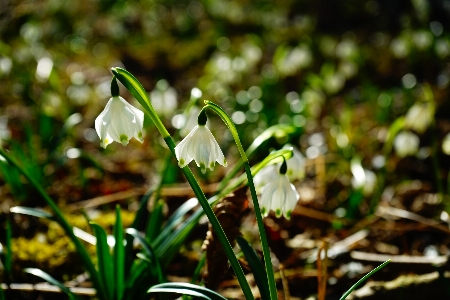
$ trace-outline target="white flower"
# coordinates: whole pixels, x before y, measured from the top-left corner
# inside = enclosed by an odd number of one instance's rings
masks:
[[[163,115],[167,117],[173,115],[176,109],[178,104],[177,97],[177,93],[174,88],[169,86],[168,82],[163,79],[157,82],[156,87],[150,94],[150,98],[153,106],[156,112]]]
[[[402,158],[407,156],[416,154],[418,152],[419,146],[420,141],[418,136],[415,134],[409,131],[404,131],[399,133],[396,137],[394,141],[394,147],[397,155]]]
[[[290,180],[293,181],[298,179],[302,179],[305,175],[305,166],[306,160],[302,153],[295,147],[291,145],[288,144],[283,147],[283,149],[287,149],[292,148],[293,150],[293,155],[290,159],[286,161],[287,165],[287,173],[286,173]]]
[[[198,167],[201,168],[202,173],[206,173],[206,168],[213,170],[216,162],[226,167],[227,163],[223,154],[216,140],[206,125],[197,125],[175,148],[176,156],[180,167],[184,167],[194,159]]]
[[[262,192],[261,199],[261,212],[263,216],[267,216],[269,211],[271,210],[275,211],[276,216],[279,217],[283,214],[286,219],[290,219],[291,213],[300,197],[295,188],[293,184],[291,184],[286,174],[275,173],[276,175],[274,179],[269,183],[265,187]]]
[[[444,154],[449,155],[450,155],[450,133],[448,133],[444,138],[442,144],[442,150]]]
[[[104,148],[114,141],[122,143],[124,146],[128,144],[129,140],[134,137],[142,143],[143,141],[143,136],[142,132],[144,117],[144,113],[130,104],[120,96],[115,96],[109,100],[105,108],[95,120],[95,125],[96,131],[101,141],[100,145]]]
[[[256,193],[260,194],[263,189],[267,184],[271,182],[277,177],[279,167],[273,164],[264,167],[254,176],[253,180],[255,187]]]
[[[420,134],[424,132],[432,122],[434,117],[434,112],[431,105],[427,103],[416,103],[409,109],[405,117],[405,127],[414,130]]]

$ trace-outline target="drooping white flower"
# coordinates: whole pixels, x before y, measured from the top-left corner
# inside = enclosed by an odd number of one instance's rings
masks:
[[[291,184],[286,174],[277,174],[276,178],[264,187],[261,197],[261,212],[263,216],[267,216],[269,211],[271,210],[275,211],[276,216],[280,218],[282,214],[286,219],[290,219],[291,213],[300,197],[293,184]]]
[[[201,168],[202,173],[206,173],[206,168],[213,170],[216,162],[226,167],[227,163],[223,154],[217,142],[211,132],[205,124],[202,125],[198,124],[175,148],[175,153],[180,167],[184,167],[194,159],[197,165],[197,166]]]
[[[306,160],[302,153],[295,147],[291,145],[288,144],[283,147],[283,149],[287,149],[292,148],[293,152],[293,156],[290,159],[286,161],[287,165],[287,173],[286,173],[290,180],[293,181],[298,179],[302,179],[305,175],[305,168]]]
[[[269,211],[271,210],[275,211],[276,217],[281,217],[282,214],[286,219],[290,219],[291,213],[300,197],[293,184],[290,183],[289,179],[286,174],[286,162],[283,162],[279,172],[280,173],[276,172],[274,178],[264,188],[262,192],[260,204],[261,204],[261,212],[263,216],[267,216]]]
[[[255,190],[259,195],[263,189],[266,185],[274,180],[277,176],[278,170],[277,171],[277,166],[272,164],[264,167],[253,177],[253,181],[255,186]]]
[[[394,144],[394,148],[396,152],[397,155],[402,158],[407,156],[416,154],[418,152],[419,146],[420,141],[418,136],[412,132],[408,131],[402,131],[395,137]]]
[[[130,104],[120,96],[113,96],[108,102],[105,108],[95,120],[95,129],[101,141],[100,145],[104,148],[114,141],[122,143],[123,146],[127,145],[130,139],[134,137],[142,143],[143,141],[143,136],[142,132],[144,117],[144,113]]]
[[[449,155],[450,155],[450,133],[447,133],[443,140],[442,145],[442,150],[444,154]]]
[[[429,126],[432,122],[434,117],[434,110],[431,104],[427,103],[415,103],[408,111],[405,117],[405,127],[413,130],[420,134],[425,132],[425,131]]]
[[[156,112],[163,115],[167,117],[172,116],[177,107],[178,103],[177,98],[177,93],[174,88],[169,86],[169,83],[163,79],[158,81],[154,90],[150,92],[150,98],[153,106]]]

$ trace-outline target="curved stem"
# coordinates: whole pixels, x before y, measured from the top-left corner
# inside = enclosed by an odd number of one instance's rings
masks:
[[[181,169],[198,199],[217,235],[235,273],[246,299],[254,299],[253,295],[240,265],[222,228],[210,205],[193,174],[188,166]],[[154,123],[163,137],[173,156],[176,157],[174,149],[175,149],[175,143],[158,116],[154,110],[146,91],[141,84],[132,74],[125,70],[120,68],[113,68],[112,71],[118,80],[127,88],[143,107]]]
[[[249,146],[245,152],[247,158],[250,158],[260,146],[264,144],[267,140],[275,136],[280,135],[288,135],[296,131],[296,129],[294,126],[285,124],[278,124],[270,127],[263,131],[259,136],[255,138],[251,145]],[[241,170],[243,166],[243,161],[239,159],[233,167],[232,167],[231,171],[227,172],[226,176],[222,179],[218,188],[219,191],[223,189],[234,176]]]
[[[276,286],[271,258],[263,221],[258,201],[251,171],[248,159],[240,141],[236,128],[233,122],[226,112],[218,105],[207,100],[205,100],[205,105],[202,111],[207,108],[211,109],[218,114],[228,127],[235,141],[241,155],[245,170],[248,180],[248,184],[250,189],[255,211],[263,252],[270,293],[270,298],[274,300],[278,299]]]
[[[248,161],[246,154],[243,148],[238,134],[234,124],[233,122],[226,112],[219,106],[211,101],[206,100],[204,101],[206,105],[203,107],[201,111],[206,110],[204,109],[208,108],[212,110],[218,114],[227,126],[229,129],[235,141],[238,148],[240,154],[244,163]]]

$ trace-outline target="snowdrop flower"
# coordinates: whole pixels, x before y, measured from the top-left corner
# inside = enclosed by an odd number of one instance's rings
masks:
[[[448,134],[444,137],[442,144],[442,150],[444,154],[449,155],[450,155],[450,133],[446,133]]]
[[[287,173],[286,173],[290,180],[293,181],[298,179],[302,179],[305,175],[305,166],[306,160],[302,153],[295,147],[291,145],[288,144],[283,147],[283,149],[287,149],[292,148],[293,152],[293,156],[288,160],[286,161],[287,165]]]
[[[274,180],[277,176],[277,166],[273,164],[264,167],[254,176],[253,180],[255,187],[256,193],[260,194],[263,189],[266,185]]]
[[[434,113],[432,108],[430,104],[426,103],[416,103],[409,109],[406,115],[405,120],[405,124],[406,128],[410,128],[420,134],[425,132],[425,131],[432,122],[434,117]]]
[[[177,93],[174,88],[169,86],[168,82],[163,79],[157,82],[156,87],[150,94],[150,98],[153,106],[156,112],[163,115],[167,117],[172,115],[176,109],[178,104],[177,99]]]
[[[300,197],[295,188],[290,182],[286,174],[287,168],[286,160],[284,161],[279,170],[279,173],[275,173],[274,179],[264,187],[261,197],[261,212],[263,216],[267,216],[269,211],[271,210],[275,211],[276,217],[281,217],[282,214],[286,219],[290,219],[291,213]]]
[[[143,142],[143,136],[142,132],[144,117],[144,113],[138,109],[134,107],[121,97],[119,95],[119,88],[114,77],[111,83],[111,92],[113,97],[109,100],[105,108],[95,120],[95,129],[101,141],[100,145],[104,148],[114,141],[122,143],[122,145],[126,146],[131,138],[135,137],[138,141]]]
[[[195,160],[197,166],[201,168],[202,173],[206,173],[206,167],[213,171],[216,161],[226,167],[227,163],[223,154],[216,140],[206,125],[207,117],[205,111],[201,111],[198,117],[198,124],[175,148],[175,153],[180,167],[183,168],[193,160]]]
[[[397,155],[402,158],[407,156],[416,154],[418,151],[420,141],[418,136],[415,134],[409,131],[404,131],[399,133],[396,137],[394,141],[394,148],[395,150]]]

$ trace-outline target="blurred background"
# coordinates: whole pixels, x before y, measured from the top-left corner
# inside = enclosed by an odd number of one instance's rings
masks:
[[[306,159],[304,177],[293,182],[302,198],[290,221],[270,215],[265,220],[273,252],[286,269],[292,297],[302,298],[317,293],[316,278],[308,273],[316,264],[308,259],[324,239],[333,243],[360,233],[329,266],[329,295],[339,294],[379,262],[364,254],[411,255],[425,258],[425,262],[397,264],[379,276],[378,280],[391,280],[403,274],[423,274],[434,270],[428,259],[447,257],[449,253],[450,125],[449,85],[450,81],[450,1],[438,0],[261,1],[108,1],[104,0],[66,1],[51,0],[31,1],[2,0],[0,6],[0,146],[8,150],[40,182],[63,209],[73,225],[89,230],[78,210],[89,204],[89,199],[126,192],[89,208],[88,214],[105,228],[114,224],[113,203],[120,203],[125,226],[131,222],[139,197],[150,186],[161,180],[166,148],[150,119],[145,120],[145,140],[142,145],[133,139],[127,147],[114,143],[102,149],[93,123],[110,97],[111,67],[122,67],[134,74],[150,94],[153,104],[171,133],[181,129],[181,138],[194,126],[182,114],[194,87],[203,92],[197,104],[200,108],[204,98],[223,106],[236,124],[245,149],[268,127],[278,124],[290,125],[293,129],[269,140],[252,158],[251,164],[259,162],[273,149],[279,149],[288,142],[298,148]],[[45,203],[14,168],[0,160],[0,226],[4,228],[8,218],[13,222],[14,282],[30,282],[35,279],[21,271],[26,267],[39,267],[63,281],[83,272],[76,254],[60,228],[39,219],[8,213],[12,206],[44,207]],[[176,163],[172,160],[163,179],[168,188],[165,197],[167,215],[191,196]],[[194,268],[207,227],[204,220],[170,269],[174,276],[189,276],[185,261]],[[229,132],[217,116],[210,114],[210,125],[231,167],[238,160],[238,152]],[[215,170],[204,175],[194,168],[200,181],[208,186],[220,181],[228,170],[218,165]],[[258,241],[250,211],[241,231],[251,240]],[[121,95],[137,107],[137,102],[121,85]],[[4,230],[0,230],[0,242],[5,240]]]

